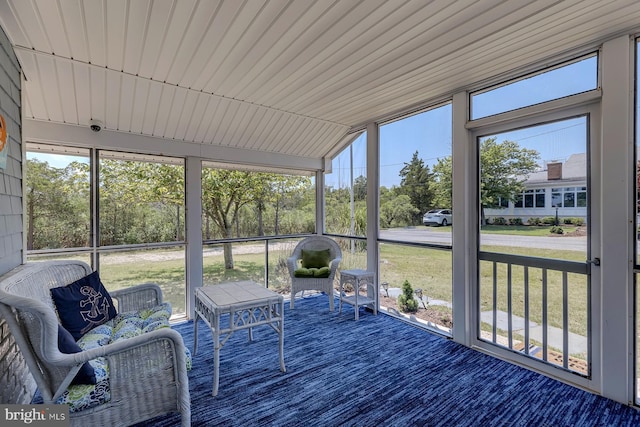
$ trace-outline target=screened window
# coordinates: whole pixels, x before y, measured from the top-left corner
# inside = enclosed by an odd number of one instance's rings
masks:
[[[202,196],[203,240],[209,240],[306,233],[315,233],[315,185],[313,177],[262,171],[224,168],[219,164],[204,162],[202,170]]]
[[[91,226],[90,199],[90,170],[89,150],[59,147],[27,143],[26,148],[26,196],[27,250],[35,250],[79,248],[90,246]]]
[[[325,232],[333,234],[365,237],[367,230],[367,211],[366,207],[367,199],[366,140],[366,133],[364,133],[332,160],[331,173],[325,173]]]
[[[407,227],[412,227],[436,224],[451,224],[452,190],[452,109],[450,103],[387,123],[380,126],[380,197],[379,204],[380,220],[379,225],[381,238],[399,241],[429,241],[442,244],[443,236],[434,236],[421,229],[407,232]],[[444,237],[450,243],[450,233]],[[442,216],[436,216],[437,210]]]
[[[184,169],[183,160],[104,151],[99,152],[99,173],[100,245],[105,246],[184,241]]]
[[[509,83],[471,94],[471,119],[477,119],[529,106],[595,89],[598,85],[598,58],[595,54],[580,60]]]

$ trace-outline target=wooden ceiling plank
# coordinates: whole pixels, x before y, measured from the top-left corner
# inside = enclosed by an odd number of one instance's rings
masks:
[[[210,93],[218,93],[215,84],[216,73],[223,63],[229,61],[229,57],[237,46],[244,33],[247,31],[247,28],[256,18],[265,4],[265,0],[254,0],[243,3],[243,7],[233,17],[234,21],[225,32],[222,37],[217,43],[215,55],[211,57],[204,68],[208,71],[197,78],[192,88]]]
[[[78,25],[78,23],[82,23],[84,19],[81,8],[78,1],[73,0],[59,0],[61,13],[61,17],[69,46],[69,58],[88,63],[90,59],[88,52],[87,36],[84,25]]]
[[[44,33],[50,48],[50,53],[68,58],[72,56],[71,53],[68,34],[62,18],[61,11],[58,7],[58,2],[50,1],[46,1],[37,3],[36,12],[41,23],[41,27]],[[46,15],[46,20],[41,17]]]
[[[170,70],[176,56],[185,33],[192,20],[196,10],[197,0],[185,0],[179,4],[180,8],[174,3],[170,13],[171,14],[165,27],[154,26],[154,32],[149,34],[149,38],[156,38],[162,40],[159,51],[156,58],[150,60],[155,63],[151,76],[155,80],[166,82]]]
[[[89,63],[104,67],[108,66],[107,65],[106,38],[106,20],[103,8],[102,2],[93,0],[81,3],[83,20],[81,22],[85,27],[83,32],[87,35],[88,53]]]
[[[69,61],[63,60],[54,60],[55,74],[57,82],[56,89],[60,97],[60,111],[63,117],[63,122],[73,124],[78,124],[77,96],[75,88],[73,64]]]
[[[149,82],[149,89],[144,109],[142,129],[142,134],[149,135],[154,135],[157,117],[159,113],[164,85],[158,82]]]
[[[197,3],[196,8],[189,24],[185,30],[166,77],[167,82],[180,85],[187,88],[183,83],[182,79],[187,69],[191,68],[194,58],[202,54],[203,48],[207,47],[207,41],[205,37],[213,23],[216,13],[220,5],[220,0],[209,0]]]
[[[184,111],[186,98],[188,91],[187,89],[176,87],[174,91],[174,95],[170,104],[169,114],[167,118],[165,130],[163,137],[171,139],[175,139],[175,135],[177,131],[178,125]]]
[[[77,111],[78,118],[77,123],[79,125],[84,125],[88,124],[91,118],[91,98],[87,94],[91,92],[90,83],[90,67],[84,64],[72,63],[73,69],[73,78],[75,102],[75,107]]]
[[[149,80],[143,79],[135,79],[135,86],[132,104],[131,119],[130,132],[138,134],[143,133],[143,127],[145,115],[148,114],[147,105],[151,83]]]
[[[191,118],[190,125],[187,130],[185,137],[186,141],[194,142],[198,142],[200,141],[197,137],[199,130],[202,126],[205,115],[206,110],[212,97],[206,94],[200,93],[199,92],[197,101],[194,110],[193,117]]]
[[[122,75],[120,81],[120,97],[117,125],[117,129],[121,131],[131,132],[132,128],[132,121],[136,87],[136,80],[134,77],[126,75]]]
[[[230,86],[229,92],[238,99],[250,99],[256,90],[262,87],[267,83],[267,79],[271,80],[273,76],[279,76],[282,80],[281,71],[288,64],[316,37],[311,29],[319,18],[323,16],[336,2],[322,1],[314,2],[307,6],[304,14],[298,19],[292,22],[291,28],[283,34],[281,38],[275,42],[269,53],[264,55],[256,62],[254,66],[245,73],[237,73],[237,83]]]
[[[263,76],[267,76],[264,72],[264,68],[259,62],[278,57],[284,45],[291,43],[293,37],[297,35],[289,35],[291,28],[298,22],[299,22],[309,8],[310,4],[306,2],[289,2],[284,9],[277,15],[273,17],[273,21],[269,23],[265,23],[263,33],[256,37],[256,42],[249,46],[244,55],[233,68],[229,69],[220,82],[220,86],[226,95],[231,97],[238,98],[232,89],[238,84],[238,80],[242,79],[247,74],[253,74],[252,80],[264,80]],[[243,73],[238,73],[237,70],[248,70]]]
[[[241,1],[224,1],[220,5],[208,28],[204,36],[203,44],[192,59],[180,80],[182,86],[198,90],[202,90],[202,86],[196,86],[196,81],[208,72],[210,64],[218,54],[218,47],[230,27],[234,22],[243,4]]]

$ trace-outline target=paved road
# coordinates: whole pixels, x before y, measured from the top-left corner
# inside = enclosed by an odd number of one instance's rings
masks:
[[[548,249],[569,250],[586,252],[587,240],[586,236],[575,237],[571,236],[554,236],[550,237],[542,236],[514,236],[494,234],[482,234],[481,239],[481,245],[528,247],[533,248]],[[407,228],[386,230],[380,231],[380,237],[384,239],[423,242],[439,244],[451,245],[451,228],[445,228],[431,227],[429,228]]]

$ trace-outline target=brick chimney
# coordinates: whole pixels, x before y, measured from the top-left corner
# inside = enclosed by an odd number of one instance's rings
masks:
[[[547,163],[548,180],[558,180],[562,179],[562,163],[560,162],[554,162],[552,163]]]

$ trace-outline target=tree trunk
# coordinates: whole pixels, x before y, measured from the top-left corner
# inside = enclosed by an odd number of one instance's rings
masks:
[[[275,235],[279,235],[279,197],[276,201],[275,210],[275,228],[274,233]]]
[[[264,236],[263,214],[264,207],[264,203],[260,200],[257,204],[257,212],[258,232],[258,236]]]
[[[176,241],[180,241],[181,239],[181,234],[180,215],[180,205],[176,205]]]
[[[234,265],[232,249],[232,243],[224,243],[223,246],[224,257],[225,269],[228,270],[234,269]],[[233,230],[232,225],[234,224],[226,224],[225,230],[226,238],[231,238]]]
[[[225,269],[230,270],[234,269],[234,264],[232,250],[232,243],[224,243],[223,245],[224,255]]]

